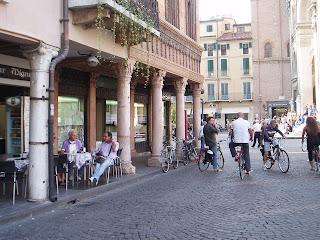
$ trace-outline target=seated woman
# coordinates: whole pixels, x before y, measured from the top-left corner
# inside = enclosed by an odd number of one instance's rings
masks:
[[[115,141],[113,141],[111,132],[107,132],[103,134],[103,137],[102,142],[99,146],[96,151],[97,156],[103,156],[104,160],[100,163],[96,163],[96,168],[93,175],[89,178],[89,180],[97,185],[100,177],[104,172],[106,168],[114,164],[114,160],[117,156],[117,152],[119,148],[119,143]]]
[[[61,155],[66,154],[73,154],[81,152],[81,151],[83,148],[81,141],[77,139],[77,134],[76,130],[72,129],[68,131],[68,139],[65,140],[62,145],[60,153]],[[69,170],[72,169],[73,165],[72,160],[72,156],[68,156],[69,163],[68,164],[68,168]],[[58,179],[59,182],[64,182],[64,176],[63,174],[59,174]],[[80,169],[80,175],[81,177],[83,173],[83,169]]]

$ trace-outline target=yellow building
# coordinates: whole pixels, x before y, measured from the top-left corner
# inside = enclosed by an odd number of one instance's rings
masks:
[[[225,17],[201,22],[200,27],[200,41],[205,50],[202,54],[201,71],[205,78],[204,86],[203,109],[204,118],[213,114],[218,119],[218,123],[224,128],[229,120],[236,118],[236,112],[243,112],[246,118],[251,121],[253,119],[252,106],[252,50],[251,24],[236,24],[235,20],[231,18]]]

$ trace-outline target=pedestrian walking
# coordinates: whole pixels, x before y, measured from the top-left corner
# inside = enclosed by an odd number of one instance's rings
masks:
[[[261,145],[261,141],[260,137],[261,133],[261,129],[262,127],[259,121],[260,120],[256,120],[254,124],[253,123],[254,139],[252,146],[250,146],[254,148],[256,144],[257,140],[258,142],[258,149]]]

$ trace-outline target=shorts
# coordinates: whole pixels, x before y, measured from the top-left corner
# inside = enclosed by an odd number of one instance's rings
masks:
[[[271,151],[271,144],[274,146],[278,146],[278,142],[276,140],[272,140],[272,142],[269,142],[265,141],[264,144],[264,151],[267,152]]]

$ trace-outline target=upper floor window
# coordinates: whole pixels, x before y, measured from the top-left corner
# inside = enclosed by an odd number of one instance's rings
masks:
[[[237,32],[241,32],[239,33],[245,32],[245,27],[237,27]]]
[[[265,58],[269,58],[272,57],[272,46],[270,42],[267,42],[264,47],[264,56]]]
[[[216,44],[214,43],[212,44],[208,44],[208,56],[213,56],[213,52],[216,48]]]
[[[224,56],[222,55],[227,55],[227,49],[231,48],[230,47],[230,45],[228,44],[222,44],[220,48],[221,48],[221,55]]]
[[[221,76],[227,76],[228,70],[228,64],[227,59],[221,59]]]
[[[213,74],[214,69],[213,64],[213,60],[208,60],[207,62],[208,76],[212,76]]]
[[[178,28],[180,28],[179,13],[179,0],[166,0],[165,4],[165,15],[166,21],[167,21],[174,26]]]
[[[209,32],[213,32],[213,26],[211,25],[207,25],[206,27],[206,31]]]
[[[204,43],[204,50],[207,51],[208,49],[208,44],[206,43]]]
[[[208,101],[214,101],[215,99],[215,95],[214,84],[209,84],[207,85],[208,89]]]
[[[195,40],[196,40],[196,34],[197,22],[196,15],[197,11],[195,10],[197,9],[196,2],[198,1],[194,0],[186,0],[186,35]]]
[[[230,30],[230,24],[225,24],[225,30]]]
[[[243,75],[248,75],[250,73],[250,69],[249,58],[243,58],[243,65],[242,63],[243,67]]]
[[[229,98],[228,83],[221,83],[221,100],[228,100]]]
[[[249,82],[243,82],[243,99],[249,100],[247,99],[252,99],[251,88],[251,83]]]
[[[242,50],[243,48],[243,54],[248,54],[249,52],[249,48],[248,44],[243,44]]]

